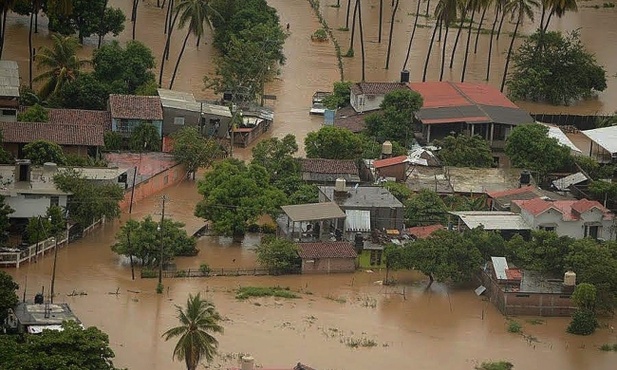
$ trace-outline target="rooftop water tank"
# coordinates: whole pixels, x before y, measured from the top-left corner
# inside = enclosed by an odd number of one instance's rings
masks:
[[[389,141],[385,141],[382,145],[382,154],[385,155],[392,155],[392,143]]]
[[[566,271],[564,275],[564,285],[567,286],[572,286],[572,287],[576,285],[576,273],[572,271]]]
[[[521,172],[520,179],[520,184],[521,186],[528,185],[531,183],[531,174],[529,171],[525,170]]]
[[[342,178],[337,178],[335,182],[335,192],[346,192],[346,180]]]
[[[400,82],[403,83],[408,83],[410,80],[410,72],[407,70],[402,70],[400,74]]]

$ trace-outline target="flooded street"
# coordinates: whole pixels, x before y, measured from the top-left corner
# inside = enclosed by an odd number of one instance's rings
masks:
[[[426,292],[424,278],[414,273],[400,271],[394,275],[402,283],[396,287],[384,287],[375,283],[384,279],[384,272],[359,272],[352,274],[317,276],[179,278],[164,280],[165,294],[155,295],[156,279],[131,279],[130,267],[109,249],[119,225],[130,217],[125,213],[120,220],[107,223],[85,238],[59,251],[56,285],[57,302],[67,302],[86,326],[97,326],[109,334],[111,345],[117,356],[115,365],[132,369],[184,369],[184,364],[171,359],[174,343],[163,341],[161,334],[176,323],[174,304],[183,304],[189,293],[201,292],[213,300],[224,318],[225,334],[219,337],[221,356],[211,368],[236,363],[231,359],[234,353],[250,353],[265,367],[288,367],[300,361],[318,369],[357,370],[392,369],[472,369],[476,363],[488,360],[507,360],[515,363],[515,369],[574,370],[586,369],[614,370],[617,353],[601,352],[596,348],[605,343],[617,343],[617,334],[603,327],[590,337],[578,337],[565,334],[568,318],[548,318],[535,325],[519,317],[525,336],[507,332],[507,321],[491,304],[476,296],[472,289],[449,291],[436,283]],[[273,0],[269,3],[278,9],[282,24],[290,23],[290,34],[285,47],[287,61],[278,79],[267,86],[266,93],[278,96],[274,103],[276,118],[271,135],[281,137],[288,133],[296,134],[301,147],[307,133],[320,127],[323,118],[309,116],[308,109],[313,91],[328,89],[339,77],[333,45],[329,43],[312,43],[309,36],[320,26],[307,0]],[[376,42],[378,0],[364,0],[363,7],[367,62],[367,81],[398,80],[416,2],[401,2],[396,24],[391,69],[383,70],[389,23],[390,1],[384,1],[384,35],[381,45]],[[615,74],[616,48],[606,46],[617,44],[617,11],[613,9],[581,9],[579,13],[567,14],[562,20],[554,19],[553,27],[565,29],[580,27],[584,42],[611,74]],[[205,236],[198,240],[199,256],[175,260],[179,268],[198,268],[203,262],[214,268],[248,268],[257,266],[253,249],[259,237],[250,234],[241,246],[225,238]],[[214,52],[211,45],[202,43],[197,50],[194,40],[190,38],[174,88],[192,92],[199,98],[212,98],[211,92],[203,91],[202,77],[213,70],[210,60]],[[164,11],[154,7],[157,1],[149,0],[139,4],[137,38],[152,48],[158,61],[162,52]],[[169,198],[165,215],[193,226],[202,222],[193,216],[194,205],[200,198],[193,182],[185,182],[163,191]],[[27,19],[10,14],[4,58],[18,60],[24,83],[27,76]],[[48,255],[38,262],[7,270],[24,289],[27,276],[29,300],[43,285],[48,286],[53,256]],[[300,299],[288,300],[263,299],[236,301],[232,289],[248,285],[278,285],[302,292]],[[607,91],[596,100],[571,107],[558,107],[556,111],[583,114],[614,111],[617,107],[617,86],[613,77]],[[409,67],[413,81],[420,80],[430,28],[418,28]],[[467,81],[483,81],[487,36],[482,35],[478,55],[470,54]],[[138,219],[150,214],[158,218],[160,196],[155,195],[136,205],[131,216]],[[346,0],[339,9],[328,7],[337,0],[322,1],[324,14],[333,29],[343,26]],[[360,56],[358,44],[355,57],[344,61],[346,79],[360,79]],[[183,34],[175,31],[170,60],[165,66],[164,85],[168,83]],[[503,67],[503,56],[495,53],[491,84],[497,84]],[[373,348],[350,348],[345,341],[364,339],[376,342]],[[343,52],[347,51],[349,32],[335,31]],[[453,80],[459,79],[463,54],[459,54],[451,75],[445,74]],[[34,40],[37,47],[49,43],[44,26]],[[435,78],[440,55],[434,51],[429,77]],[[109,5],[119,6],[130,16],[129,1],[110,0]],[[509,39],[503,35],[499,42],[499,51],[507,49]],[[130,40],[131,25],[127,22],[127,28],[118,39]],[[239,158],[249,158],[250,149],[233,151]],[[72,291],[88,294],[69,297]],[[90,52],[92,45],[83,50],[84,56]],[[524,33],[534,28],[526,23]],[[538,109],[553,109],[537,104]],[[452,30],[448,40],[454,42]],[[617,326],[614,318],[609,325]]]

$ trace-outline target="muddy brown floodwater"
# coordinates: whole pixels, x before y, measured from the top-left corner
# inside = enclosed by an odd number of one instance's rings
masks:
[[[124,214],[120,220],[108,223],[85,238],[59,251],[56,287],[59,302],[68,302],[84,324],[97,326],[109,334],[112,347],[117,354],[116,365],[133,369],[183,369],[183,363],[171,361],[173,343],[162,341],[161,334],[175,323],[175,305],[183,303],[189,293],[199,292],[212,299],[225,317],[225,334],[219,337],[221,357],[211,367],[218,368],[230,364],[234,353],[251,353],[262,365],[285,367],[300,361],[321,369],[472,369],[475,363],[487,360],[510,360],[519,369],[573,370],[588,369],[614,369],[617,354],[598,351],[597,346],[606,343],[617,343],[617,335],[604,327],[591,337],[575,337],[565,333],[567,318],[548,318],[535,325],[520,317],[526,337],[506,332],[506,319],[490,304],[476,296],[471,289],[449,290],[438,284],[425,291],[426,282],[422,276],[409,272],[395,274],[401,285],[387,288],[375,283],[384,279],[380,271],[326,276],[226,277],[165,279],[165,294],[155,295],[156,279],[131,280],[129,265],[109,250],[119,225],[130,217]],[[267,87],[267,93],[278,95],[275,103],[276,121],[271,135],[279,137],[291,132],[302,142],[307,133],[318,128],[323,120],[306,113],[314,90],[328,89],[339,76],[332,44],[311,43],[310,34],[320,27],[306,0],[271,0],[271,4],[278,9],[283,24],[290,23],[292,31],[284,49],[288,59],[279,78]],[[389,72],[382,69],[385,44],[376,44],[376,1],[363,1],[367,44],[367,80],[397,80],[398,75],[415,2],[402,2],[395,31],[393,62]],[[583,40],[612,74],[616,50],[606,46],[615,44],[617,11],[609,9],[583,9],[554,22],[554,26],[568,29],[580,26]],[[203,237],[198,240],[198,257],[176,259],[180,268],[197,268],[204,261],[214,268],[255,267],[254,247],[259,236],[249,235],[241,245],[225,238]],[[202,90],[202,76],[212,70],[210,59],[214,52],[209,44],[196,48],[193,39],[187,47],[175,87],[180,90],[191,91],[199,97],[212,97]],[[138,18],[137,39],[146,42],[158,57],[162,51],[164,11],[154,8],[155,0],[141,2]],[[171,199],[165,214],[192,227],[200,222],[191,214],[199,198],[194,182],[185,182],[163,191]],[[27,19],[10,15],[5,58],[18,60],[24,79],[27,72]],[[278,285],[302,292],[302,299],[288,300],[259,299],[240,302],[235,300],[232,290],[242,285]],[[27,276],[29,299],[42,285],[49,286],[52,256],[46,256],[38,262],[7,271],[24,287]],[[615,110],[615,79],[609,81],[609,89],[594,101],[559,110],[583,113]],[[428,28],[419,29],[410,64],[413,80],[418,80],[428,35]],[[137,205],[131,217],[139,218],[159,212],[159,198],[156,194]],[[482,80],[484,41],[477,56],[470,55],[469,81]],[[328,8],[335,0],[321,1],[328,20],[333,28],[341,27],[345,9]],[[345,60],[346,79],[358,80],[360,57]],[[164,80],[168,81],[183,33],[176,32]],[[364,338],[375,343],[371,348],[350,348],[343,342]],[[35,39],[36,47],[49,43],[42,17],[40,32]],[[129,15],[129,1],[110,0],[111,5],[121,7]],[[347,33],[336,31],[345,52]],[[435,76],[439,57],[435,54],[430,78]],[[130,23],[119,38],[127,41],[130,37]],[[495,57],[495,79],[501,67],[501,57]],[[236,151],[239,158],[249,158],[250,150]],[[88,293],[81,296],[68,297],[72,291]],[[507,48],[507,39],[501,38],[499,48]],[[87,45],[82,54],[87,55],[93,47]],[[449,78],[457,79],[459,66]],[[388,18],[390,1],[384,1]],[[609,325],[616,326],[616,321],[602,320]]]

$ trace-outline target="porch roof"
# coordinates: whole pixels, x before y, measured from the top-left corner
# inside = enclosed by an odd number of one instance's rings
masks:
[[[281,206],[282,211],[288,216],[290,220],[294,222],[324,220],[331,219],[346,218],[345,214],[337,204],[333,202],[323,202],[321,203],[315,203]]]

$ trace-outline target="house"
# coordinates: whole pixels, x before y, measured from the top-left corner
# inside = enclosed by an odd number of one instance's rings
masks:
[[[240,113],[241,121],[237,126],[234,126],[231,134],[232,140],[232,145],[243,147],[247,147],[263,134],[269,130],[274,118],[274,114],[270,109],[262,107],[243,109]]]
[[[229,107],[203,102],[198,102],[192,93],[187,93],[164,89],[157,89],[161,103],[163,112],[163,135],[167,136],[177,131],[186,126],[192,126],[197,127],[199,131],[204,137],[227,138],[232,117]]]
[[[617,126],[606,127],[582,131],[580,132],[590,140],[589,156],[596,159],[600,163],[613,163],[617,162]]]
[[[9,328],[20,333],[39,334],[44,330],[54,330],[58,331],[62,330],[61,324],[65,321],[73,321],[81,325],[81,321],[77,317],[72,311],[68,304],[64,303],[57,304],[43,303],[27,303],[23,302],[13,308],[8,310],[7,324]]]
[[[49,117],[48,123],[70,125],[94,125],[102,127],[104,131],[110,131],[112,126],[111,119],[111,113],[108,111],[77,109],[47,109]]]
[[[391,82],[360,82],[352,85],[350,92],[350,104],[356,112],[361,113],[380,109],[380,106],[384,99],[385,95],[393,91],[400,90],[404,90],[408,88],[405,83]]]
[[[111,127],[112,131],[117,132],[126,137],[130,136],[135,128],[143,122],[151,123],[158,131],[160,137],[162,138],[163,110],[162,111],[161,100],[158,96],[146,96],[126,95],[110,94],[108,105],[112,123]]]
[[[521,215],[513,212],[497,211],[458,211],[449,213],[457,218],[451,224],[457,230],[461,231],[474,229],[480,227],[488,231],[500,232],[504,239],[509,239],[515,235],[520,235],[526,238],[530,238],[530,232],[532,228]]]
[[[322,202],[320,203],[315,203],[295,205],[288,205],[280,207],[283,213],[277,218],[277,236],[299,241],[310,241],[321,240],[323,236],[330,239],[332,234],[337,235],[337,240],[342,237],[343,220],[347,216],[335,202]]]
[[[301,270],[303,274],[320,273],[345,273],[354,272],[356,268],[357,253],[350,242],[341,241],[335,242],[324,242],[302,243],[298,243],[298,253],[302,261]]]
[[[563,280],[554,278],[532,271],[521,270],[510,265],[504,257],[491,257],[480,273],[481,286],[476,289],[477,295],[486,294],[494,305],[506,316],[517,315],[542,316],[569,316],[577,309],[571,299],[572,294],[576,285],[576,273],[569,271],[565,273]]]
[[[403,227],[404,211],[403,204],[386,189],[378,186],[364,187],[356,186],[352,188],[347,188],[345,180],[338,179],[335,186],[319,186],[319,202],[334,202],[339,205],[343,211],[354,210],[370,211],[364,215],[370,218],[370,223],[371,229],[384,230],[382,229],[402,231]]]
[[[432,225],[412,227],[406,229],[406,234],[415,239],[423,239],[427,238],[435,232],[440,230],[444,230],[447,228],[440,224],[436,224]]]
[[[517,106],[498,90],[487,84],[465,82],[461,83],[447,82],[421,82],[417,83],[410,83],[409,87],[423,96],[423,106],[415,115],[415,119],[420,125],[422,136],[426,142],[446,137],[452,132],[470,135],[479,135],[487,140],[492,148],[501,149],[505,147],[505,142],[512,128],[520,124],[533,123],[534,119],[526,112]]]
[[[300,160],[302,179],[307,182],[322,184],[334,183],[337,178],[343,178],[349,183],[360,183],[359,169],[358,166],[354,160],[341,160],[333,159],[311,158],[304,158]]]
[[[356,112],[352,106],[347,106],[336,110],[333,125],[337,127],[344,128],[356,133],[362,132],[365,128],[365,120],[366,114],[358,112]]]
[[[9,122],[16,122],[19,108],[20,86],[20,81],[18,65],[15,61],[0,60],[0,121]]]
[[[556,200],[564,200],[568,199],[567,197],[551,192],[543,190],[533,185],[529,185],[501,191],[491,191],[485,192],[488,198],[487,203],[490,209],[494,211],[510,211],[510,207],[513,200],[528,200],[540,197],[545,197]]]
[[[614,215],[599,202],[586,199],[576,200],[563,200],[557,201],[539,198],[528,200],[513,200],[512,205],[512,210],[520,213],[525,222],[535,229],[554,231],[560,236],[566,236],[578,239],[589,237],[596,239],[615,240],[615,231]]]
[[[409,160],[405,154],[401,156],[392,157],[373,161],[373,166],[375,170],[375,178],[391,178],[397,181],[404,181],[407,177],[407,172]]]
[[[317,370],[299,362],[295,366],[291,368],[290,367],[278,368],[256,367],[254,358],[252,356],[244,355],[240,359],[238,368],[229,368],[226,370],[255,370],[258,368],[261,370]]]

